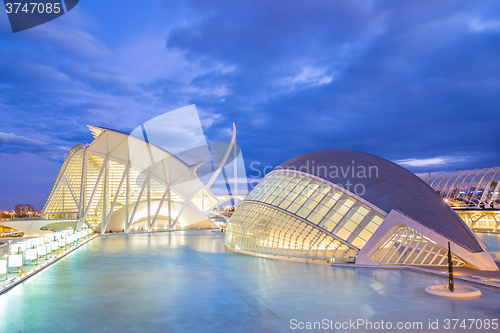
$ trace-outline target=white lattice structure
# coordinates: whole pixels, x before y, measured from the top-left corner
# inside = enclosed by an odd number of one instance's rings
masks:
[[[141,138],[114,130],[95,126],[88,126],[96,139],[88,146],[77,145],[70,152],[65,160],[41,215],[43,220],[77,220],[76,228],[80,230],[84,223],[103,233],[107,230],[123,231],[127,232],[137,229],[151,231],[184,228],[202,228],[215,227],[208,214],[218,214],[212,209],[230,200],[235,201],[244,197],[246,190],[240,186],[240,191],[242,195],[238,195],[237,159],[240,151],[236,145],[236,130],[233,125],[233,134],[230,142],[209,142],[208,151],[225,149],[224,155],[219,153],[219,157],[211,156],[211,172],[204,172],[202,179],[197,173],[206,161],[194,164],[187,164],[184,160],[162,148]],[[225,177],[229,191],[224,195],[215,195],[211,189],[214,183],[227,168],[235,170],[231,180]],[[192,160],[194,155],[190,152],[183,154]]]
[[[447,255],[447,249],[439,245],[411,228],[406,226],[400,228],[385,242],[383,246],[378,249],[372,257],[373,260],[381,264],[390,265],[394,265],[398,264],[411,265],[444,266],[448,264]],[[453,266],[464,266],[465,262],[453,255]]]
[[[464,221],[469,227],[475,231],[490,232],[500,232],[500,210],[457,210],[455,211]]]
[[[471,208],[475,209],[488,208],[500,208],[500,167],[489,168],[461,171],[446,173],[440,173],[422,177],[423,180],[434,189],[453,208]]]

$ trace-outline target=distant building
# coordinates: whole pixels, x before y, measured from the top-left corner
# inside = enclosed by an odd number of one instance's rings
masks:
[[[452,172],[438,173],[421,178],[430,186],[454,209],[500,209],[500,166],[496,167]]]
[[[20,215],[24,213],[35,212],[35,210],[33,206],[29,204],[24,204],[26,205],[20,204],[15,206],[15,211],[16,215]]]

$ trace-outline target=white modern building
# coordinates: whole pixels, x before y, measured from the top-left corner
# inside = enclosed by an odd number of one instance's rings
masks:
[[[487,168],[461,171],[430,174],[421,178],[438,193],[445,201],[465,222],[470,227],[475,231],[486,232],[500,232],[500,167]]]
[[[500,167],[487,168],[452,172],[437,173],[430,175],[421,178],[430,186],[435,189],[442,198],[453,208],[476,209],[487,208],[500,209]]]
[[[170,129],[162,124],[161,119],[153,119],[150,127],[161,125],[157,131],[146,131],[148,123],[130,134],[104,127],[88,126],[94,137],[94,141],[87,145],[77,145],[70,150],[62,166],[47,200],[39,220],[18,220],[2,221],[1,225],[13,228],[30,237],[71,227],[80,231],[85,224],[96,231],[104,233],[110,230],[117,232],[156,231],[215,227],[213,219],[221,214],[217,207],[226,205],[233,206],[243,199],[248,192],[246,182],[245,172],[241,152],[236,143],[236,128],[222,138],[207,142],[202,132],[196,140],[201,145],[173,153],[161,146],[151,142],[147,139],[168,137]],[[196,115],[196,109],[192,106],[181,110],[180,119]],[[181,143],[178,138],[184,132],[164,142],[168,144],[177,141],[177,148]],[[171,124],[171,113],[164,123]],[[194,134],[189,131],[188,138]]]
[[[282,164],[265,176],[238,207],[228,223],[225,245],[227,249],[247,254],[273,258],[326,262],[348,262],[367,265],[393,265],[444,266],[448,264],[447,253],[448,242],[451,242],[454,266],[464,266],[484,270],[499,270],[492,257],[485,246],[462,220],[431,187],[411,172],[392,162],[370,154],[354,151],[337,149],[318,151],[301,155]]]

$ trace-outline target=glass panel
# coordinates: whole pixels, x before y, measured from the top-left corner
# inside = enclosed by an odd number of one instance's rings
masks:
[[[349,220],[344,224],[343,228],[344,228],[349,231],[352,232],[354,231],[358,224],[352,221],[353,220]]]
[[[357,237],[354,241],[350,242],[352,245],[356,247],[361,249],[366,243],[366,241],[360,237]]]
[[[323,216],[331,209],[327,207],[320,204],[315,208],[315,212],[316,212],[322,215]]]
[[[303,178],[297,185],[294,190],[296,192],[302,192],[305,188],[307,184],[308,184],[310,180],[307,178]]]
[[[341,200],[333,207],[332,212],[336,212],[342,215],[345,215],[349,209],[349,206],[343,205]]]
[[[379,225],[383,222],[384,218],[378,215],[376,215],[372,220],[372,222],[378,225]]]
[[[376,213],[374,212],[370,212],[368,216],[365,217],[361,223],[350,237],[348,240],[348,242],[350,242],[354,240],[362,230],[364,230],[366,227],[370,222],[372,218],[376,216]]]
[[[321,220],[323,217],[323,216],[317,213],[312,213],[308,218],[309,221],[315,224],[318,224]]]
[[[337,232],[335,233],[339,238],[344,239],[344,240],[348,238],[351,232],[350,232],[347,230],[342,228]]]
[[[347,218],[357,222],[359,224],[363,219],[369,211],[369,209],[365,207],[365,206],[358,202],[356,202],[356,203],[351,209],[347,215]]]
[[[287,210],[292,213],[296,213],[297,210],[301,207],[300,205],[296,203],[292,203],[288,209]]]
[[[285,209],[291,204],[291,201],[287,200],[284,200],[279,206],[280,208]]]
[[[312,210],[319,204],[311,198],[310,198],[305,202],[304,206],[311,210]]]
[[[365,240],[365,241],[369,240],[370,236],[371,238],[372,233],[370,231],[365,229],[360,232],[359,237]]]
[[[343,217],[343,215],[336,212],[332,210],[327,214],[321,223],[321,225],[325,224],[326,222],[330,222],[334,224],[335,226]]]
[[[278,198],[282,199],[286,197],[286,196],[289,192],[290,191],[286,190],[286,187],[279,193]]]
[[[308,197],[310,197],[320,185],[320,183],[314,180],[312,180],[306,187],[304,191],[304,195]]]
[[[372,233],[374,233],[379,226],[372,222],[371,222],[364,228],[367,230],[371,232]]]
[[[325,196],[324,192],[323,194],[321,190],[322,189],[317,189],[310,197],[310,199],[317,203],[319,203]]]
[[[311,211],[310,209],[303,207],[297,212],[297,216],[298,215],[303,218],[305,219],[310,213]]]
[[[276,196],[282,191],[282,187],[278,186],[272,191],[272,195],[275,196]],[[279,185],[281,185],[280,183]]]
[[[279,205],[283,200],[284,199],[280,198],[280,196],[277,197],[270,203],[275,206],[279,206]]]
[[[345,196],[339,200],[339,202],[343,202],[344,205],[348,207],[349,207],[353,206],[356,202],[357,201],[347,196]]]
[[[332,189],[331,187],[324,184],[321,184],[320,188],[318,189],[319,193],[324,194],[322,195],[327,195]]]
[[[322,226],[325,230],[329,231],[333,231],[332,230],[335,226],[337,223],[334,222],[329,220],[326,220],[324,224],[323,222],[319,225]]]
[[[288,183],[285,188],[286,192],[289,192],[293,190],[293,189],[297,184],[298,183],[292,181]]]
[[[290,192],[289,194],[286,198],[286,200],[293,202],[298,195],[298,193],[296,192],[292,192],[294,191]]]
[[[294,202],[301,206],[304,204],[307,199],[307,197],[302,194],[300,194],[295,200]]]
[[[321,203],[325,206],[329,208],[333,207],[333,206],[339,199],[343,195],[339,192],[336,192],[336,191],[332,189],[328,195],[323,199]]]
[[[361,204],[359,204],[357,211],[357,213],[361,214],[362,216],[366,216],[370,211],[371,210],[367,207]]]

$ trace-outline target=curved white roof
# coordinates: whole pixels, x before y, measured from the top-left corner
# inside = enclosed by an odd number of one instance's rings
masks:
[[[447,238],[460,244],[474,252],[483,252],[482,248],[472,231],[467,226],[460,217],[456,215],[436,192],[421,179],[406,169],[388,160],[366,153],[351,150],[329,149],[304,154],[288,160],[275,169],[290,169],[310,174],[341,186],[383,210],[388,213],[393,209],[401,212]],[[351,188],[346,188],[350,184]],[[359,185],[355,189],[354,185]]]

